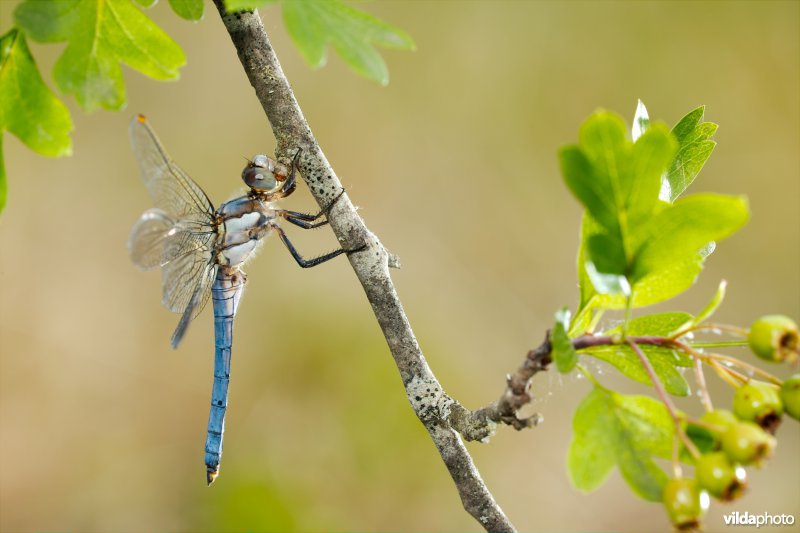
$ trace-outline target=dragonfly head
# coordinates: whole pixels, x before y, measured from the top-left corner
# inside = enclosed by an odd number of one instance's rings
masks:
[[[277,192],[283,188],[286,181],[288,173],[286,167],[278,163],[274,160],[264,155],[254,155],[252,160],[248,162],[242,173],[242,180],[253,190],[260,193],[273,193]]]

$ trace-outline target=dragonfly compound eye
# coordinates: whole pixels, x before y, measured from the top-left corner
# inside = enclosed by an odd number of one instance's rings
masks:
[[[276,189],[280,186],[276,178],[272,172],[266,168],[255,166],[251,164],[246,167],[243,171],[242,176],[243,181],[250,187],[258,191],[272,191]]]

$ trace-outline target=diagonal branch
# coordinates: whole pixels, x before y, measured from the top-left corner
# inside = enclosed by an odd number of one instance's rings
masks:
[[[368,248],[349,256],[351,264],[363,287],[391,351],[413,409],[429,433],[454,481],[466,510],[488,531],[514,531],[513,526],[489,492],[458,433],[452,428],[451,419],[469,412],[446,394],[427,363],[414,335],[390,276],[389,269],[392,258],[375,235],[369,231],[345,193],[335,203],[329,213],[330,225],[344,249],[354,250],[366,243]],[[299,148],[303,149],[298,165],[309,188],[320,206],[326,206],[342,192],[341,184],[314,137],[283,72],[257,12],[226,13],[222,0],[213,0],[230,35],[241,62],[272,127],[277,141],[276,157],[285,157]]]

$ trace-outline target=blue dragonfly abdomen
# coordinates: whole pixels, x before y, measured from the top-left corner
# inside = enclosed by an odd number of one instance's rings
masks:
[[[236,269],[223,267],[218,270],[212,289],[212,297],[214,315],[215,345],[214,376],[205,450],[205,461],[207,469],[207,483],[211,484],[218,475],[221,457],[225,417],[228,401],[228,393],[230,377],[233,322],[244,287],[245,279],[244,273]]]

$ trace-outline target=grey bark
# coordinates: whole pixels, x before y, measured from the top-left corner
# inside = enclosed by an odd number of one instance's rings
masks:
[[[385,337],[414,411],[427,430],[454,481],[465,509],[488,531],[514,531],[514,527],[496,502],[483,481],[454,424],[469,439],[484,440],[493,432],[494,423],[482,417],[477,419],[467,410],[448,396],[428,365],[413,332],[391,279],[389,267],[393,260],[380,241],[366,226],[345,193],[335,203],[329,213],[330,226],[343,247],[348,250],[355,250],[366,244],[366,249],[349,255],[349,260],[364,290]],[[273,130],[277,143],[276,157],[287,161],[299,147],[302,151],[298,163],[303,178],[320,206],[325,207],[342,192],[341,183],[317,142],[295,98],[257,12],[226,13],[222,0],[214,0],[251,84]]]

